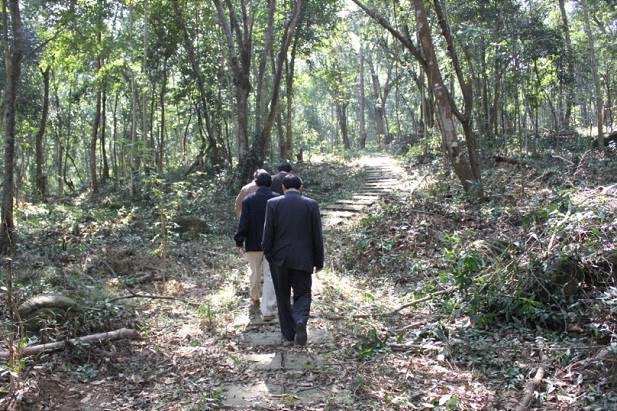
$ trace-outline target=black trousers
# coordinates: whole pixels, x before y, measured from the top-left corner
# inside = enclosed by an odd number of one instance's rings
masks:
[[[276,295],[279,319],[282,333],[284,338],[289,341],[293,341],[296,333],[295,324],[298,322],[307,323],[309,318],[312,298],[311,292],[312,284],[312,273],[304,271],[292,269],[271,264],[270,266]],[[292,290],[293,292],[293,307],[292,304]]]

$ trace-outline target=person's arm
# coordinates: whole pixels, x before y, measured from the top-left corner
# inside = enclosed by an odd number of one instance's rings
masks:
[[[237,231],[234,237],[235,242],[237,247],[244,250],[244,243],[247,237],[249,228],[249,221],[248,202],[242,200],[241,205],[241,211],[240,218]]]
[[[312,221],[313,225],[312,229],[313,233],[313,257],[316,271],[320,271],[323,267],[324,263],[324,248],[322,227],[319,207],[317,203],[315,202],[312,208]]]
[[[243,200],[246,195],[246,191],[244,187],[240,190],[240,191],[236,198],[235,203],[235,212],[236,216],[240,217],[242,210],[242,202]]]
[[[263,233],[262,242],[262,249],[266,258],[273,249],[274,232],[273,234],[273,221],[274,215],[272,202],[268,201],[266,208],[266,213]]]

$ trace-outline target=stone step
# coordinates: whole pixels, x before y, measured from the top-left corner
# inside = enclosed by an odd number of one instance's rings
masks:
[[[357,212],[359,212],[365,209],[367,207],[363,205],[343,204],[338,204],[336,203],[323,207],[322,210],[344,211]]]
[[[368,189],[364,191],[358,191],[356,195],[352,197],[355,198],[374,198],[376,197],[378,199],[382,197],[385,193],[385,191],[383,192],[379,192],[375,190],[368,190]]]
[[[357,212],[346,211],[328,210],[323,210],[321,213],[322,217],[335,218],[348,218],[353,216],[357,214]]]
[[[377,201],[377,198],[374,199],[362,199],[342,200],[338,200],[334,203],[336,204],[355,205],[360,205],[369,206],[373,204]]]
[[[372,201],[377,201],[381,198],[381,194],[371,195],[364,194],[360,194],[356,193],[356,194],[352,196],[352,200],[358,200],[363,201],[361,200]]]

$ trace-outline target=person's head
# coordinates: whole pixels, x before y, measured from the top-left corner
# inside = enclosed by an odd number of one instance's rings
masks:
[[[287,161],[283,161],[277,166],[277,170],[280,172],[286,172],[288,173],[292,171],[292,167],[290,163]]]
[[[292,174],[288,174],[283,178],[282,183],[284,189],[294,189],[301,190],[302,185],[302,181],[300,177]]]
[[[272,178],[271,175],[265,170],[261,169],[256,171],[255,176],[255,182],[258,187],[270,187],[272,182]]]
[[[267,171],[264,169],[258,169],[254,172],[253,176],[253,180],[255,180],[260,173],[265,172]]]

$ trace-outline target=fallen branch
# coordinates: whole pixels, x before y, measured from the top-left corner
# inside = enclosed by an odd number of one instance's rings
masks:
[[[45,344],[30,346],[23,349],[19,354],[20,357],[38,354],[44,352],[54,351],[62,349],[69,345],[74,345],[122,339],[137,339],[141,338],[141,334],[137,330],[131,329],[124,328],[114,331],[90,335],[69,340]],[[0,351],[0,358],[5,359],[9,359],[10,351]]]
[[[396,309],[390,312],[381,314],[373,314],[375,315],[367,314],[362,314],[354,315],[353,318],[360,318],[381,317],[385,317],[393,315],[398,313],[403,310],[407,308],[429,300],[435,296],[447,293],[452,291],[457,287],[448,287],[450,288],[438,291],[426,296],[403,305]]]
[[[583,370],[595,363],[601,363],[608,359],[606,358],[614,355],[613,348],[609,346],[601,348],[593,357],[581,360],[571,363],[563,369],[556,373],[557,377],[558,376],[571,373],[573,368],[577,367],[581,367],[581,370]]]
[[[124,299],[135,298],[161,299],[168,300],[176,300],[184,303],[191,306],[198,307],[200,306],[200,304],[191,302],[177,297],[169,296],[154,295],[144,294],[132,294],[130,295],[117,297],[109,300],[109,302],[112,302]]]
[[[572,208],[571,204],[570,204],[566,213],[562,219],[557,224],[554,229],[553,235],[551,236],[547,249],[544,254],[544,257],[547,258],[550,254],[554,245],[557,235],[562,226],[567,222],[570,217],[572,213]]]
[[[420,186],[427,177],[429,174],[430,173],[426,173],[426,174],[416,181],[414,185],[411,189],[409,193],[410,196],[414,194],[414,193]]]
[[[535,375],[533,379],[527,382],[524,390],[525,394],[523,398],[517,407],[515,411],[524,411],[528,408],[530,404],[533,399],[535,390],[540,384],[544,376],[544,368],[540,366],[537,370]]]

